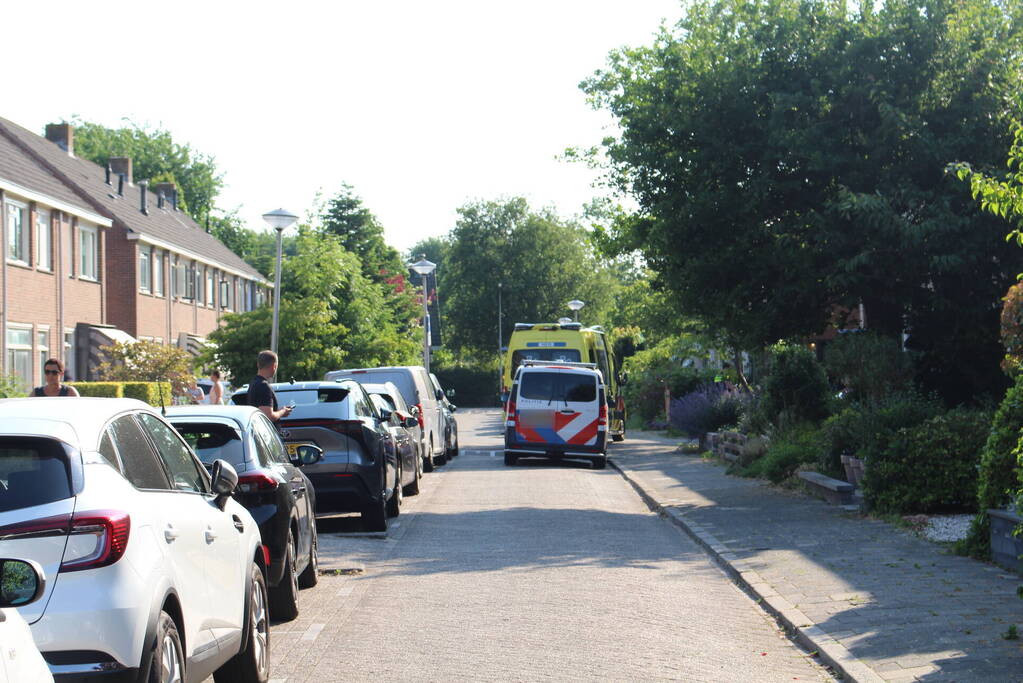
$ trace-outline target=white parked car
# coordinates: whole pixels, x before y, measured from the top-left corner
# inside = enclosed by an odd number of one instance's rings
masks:
[[[53,681],[52,675],[34,643],[30,628],[17,610],[37,601],[43,594],[45,582],[41,568],[35,562],[18,559],[0,559],[0,683],[45,683]]]
[[[115,679],[154,681],[199,681],[212,674],[217,681],[266,681],[268,677],[268,632],[265,572],[267,554],[252,516],[231,497],[238,476],[229,464],[217,460],[209,473],[177,433],[148,405],[131,399],[69,398],[31,398],[0,401],[0,557],[21,557],[39,562],[48,579],[42,598],[20,610],[31,626],[35,642],[56,678],[106,674]]]

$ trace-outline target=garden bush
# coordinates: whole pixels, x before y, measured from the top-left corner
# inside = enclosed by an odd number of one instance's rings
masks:
[[[825,348],[825,367],[832,378],[843,385],[856,400],[876,401],[891,393],[904,390],[910,386],[913,368],[909,355],[902,351],[900,342],[896,339],[869,332],[854,332],[841,335]]]
[[[937,399],[911,392],[890,395],[875,401],[854,401],[824,421],[821,428],[821,448],[817,465],[818,471],[837,478],[844,478],[840,455],[851,455],[865,459],[871,458],[873,454],[883,452],[899,429],[915,426],[942,413],[944,408]]]
[[[820,430],[812,423],[795,424],[776,434],[771,440],[764,454],[741,470],[742,475],[769,479],[777,484],[794,475],[801,465],[815,463],[819,457],[820,443]]]
[[[899,429],[884,449],[872,453],[866,465],[863,486],[864,496],[872,510],[882,513],[925,513],[954,510],[976,510],[977,470],[981,452],[988,434],[991,417],[988,411],[957,409],[926,420],[915,426]]]
[[[152,406],[157,407],[173,405],[172,387],[170,383],[166,382],[123,382],[122,397],[138,399]]]
[[[629,412],[644,421],[648,421],[664,415],[664,390],[666,385],[673,397],[681,397],[692,392],[713,379],[714,372],[681,366],[683,350],[676,352],[677,340],[670,340],[650,349],[639,352],[626,360],[624,367],[628,376],[628,381],[623,387],[623,395]]]
[[[441,386],[446,391],[453,388],[455,394],[450,399],[451,403],[460,406],[494,406],[500,404],[499,396],[500,368],[497,356],[485,354],[481,356],[456,356],[448,350],[438,350],[431,360],[431,371],[436,375]]]
[[[99,381],[91,382],[83,381],[81,382],[70,382],[69,385],[74,387],[78,391],[81,396],[100,397],[120,398],[124,396],[124,383],[112,381]]]
[[[830,394],[826,372],[810,349],[792,344],[780,343],[772,347],[762,391],[763,405],[768,416],[773,422],[783,415],[795,422],[816,422],[826,417]]]
[[[691,392],[671,401],[669,419],[670,425],[692,437],[700,436],[708,432],[717,431],[723,427],[737,424],[746,397],[743,393],[722,382],[706,384]]]

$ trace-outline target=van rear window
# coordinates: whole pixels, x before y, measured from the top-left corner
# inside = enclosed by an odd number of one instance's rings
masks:
[[[565,402],[594,402],[597,397],[597,390],[595,377],[578,373],[534,372],[526,372],[520,378],[520,385],[519,394],[521,399]]]
[[[531,348],[529,349],[522,349],[513,351],[511,372],[513,376],[515,371],[521,365],[524,360],[546,361],[559,362],[581,362],[581,355],[579,349],[553,348]]]
[[[4,512],[53,502],[71,497],[72,493],[68,459],[63,447],[57,440],[34,437],[0,437],[0,512]]]
[[[313,405],[321,403],[335,403],[343,401],[348,395],[348,389],[339,387],[331,387],[314,390],[290,390],[278,389],[276,393],[280,405],[287,405],[293,402],[297,405]]]

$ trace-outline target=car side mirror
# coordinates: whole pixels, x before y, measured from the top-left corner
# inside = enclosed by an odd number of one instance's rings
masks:
[[[216,496],[215,501],[218,507],[223,510],[226,504],[226,500],[231,496],[237,486],[238,480],[238,476],[236,470],[227,462],[221,459],[216,459],[213,464],[211,470],[212,487]]]
[[[457,410],[457,406],[453,404],[449,404],[448,408],[452,413],[456,411]]]
[[[449,398],[453,398],[456,394],[455,395],[455,390],[452,388],[448,388],[445,392],[446,396]]]
[[[392,411],[385,410],[381,410],[379,414],[378,420],[381,422],[386,422],[390,420],[392,415]]]
[[[443,390],[438,388],[435,392],[435,398],[438,400],[442,400],[445,398],[445,394]]]
[[[406,417],[402,420],[402,426],[406,428],[413,428],[419,425],[417,417],[410,416]]]
[[[43,571],[40,565],[33,560],[17,559],[0,559],[0,608],[11,607],[21,607],[33,603],[43,595],[45,588],[45,580]]]
[[[317,446],[310,444],[303,444],[296,448],[295,456],[292,460],[293,464],[297,466],[316,464],[322,460],[323,456],[323,450]]]
[[[412,416],[418,417],[421,411],[419,407],[414,405],[415,406],[411,406],[409,410]]]

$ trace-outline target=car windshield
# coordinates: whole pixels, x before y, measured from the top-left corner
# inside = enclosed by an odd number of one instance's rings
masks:
[[[184,423],[175,421],[171,423],[174,427],[204,463],[211,464],[218,459],[225,460],[237,469],[245,469],[245,453],[241,436],[237,428],[225,424],[215,423],[200,423],[192,422]]]
[[[553,348],[530,348],[515,350],[512,355],[512,364],[511,371],[513,375],[515,371],[525,360],[559,362],[580,362],[581,358],[579,349]]]
[[[596,382],[594,376],[573,372],[526,372],[521,376],[519,394],[522,399],[551,401],[590,402],[596,400]]]
[[[0,442],[0,512],[45,504],[68,498],[72,496],[67,455],[62,445],[53,439],[28,437],[1,437]]]

